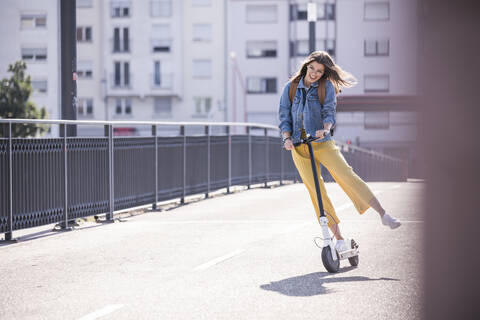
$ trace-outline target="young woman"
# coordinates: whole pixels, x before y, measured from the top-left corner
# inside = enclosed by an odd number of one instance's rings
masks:
[[[298,71],[285,86],[281,97],[279,109],[280,127],[285,148],[291,151],[293,159],[302,179],[308,190],[318,217],[320,216],[308,148],[304,143],[295,148],[294,143],[299,142],[301,137],[308,134],[319,138],[312,143],[317,165],[317,172],[320,172],[319,163],[327,168],[335,180],[350,198],[358,212],[362,215],[370,206],[379,213],[383,224],[393,229],[397,228],[402,224],[397,219],[387,214],[368,186],[352,169],[345,160],[329,133],[331,128],[335,125],[336,101],[336,95],[342,87],[350,87],[356,84],[356,80],[353,76],[336,65],[327,52],[321,51],[315,51],[308,56]],[[322,200],[326,215],[329,221],[329,227],[337,239],[336,249],[340,252],[346,250],[346,244],[338,226],[339,221],[334,208],[326,192],[322,177],[318,176]],[[318,94],[318,88],[320,80],[325,80],[325,98],[322,107]],[[292,82],[298,86],[291,102],[289,92]]]

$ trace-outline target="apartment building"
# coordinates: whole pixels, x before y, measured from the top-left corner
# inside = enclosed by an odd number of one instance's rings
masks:
[[[314,0],[317,8],[316,35],[316,49],[328,51],[338,64],[357,78],[358,83],[355,87],[344,90],[338,97],[336,139],[345,141],[407,159],[413,162],[417,115],[412,98],[416,93],[416,62],[417,46],[416,25],[417,15],[416,0]],[[281,91],[291,75],[295,72],[309,53],[308,43],[309,27],[307,19],[307,0],[229,0],[227,13],[228,27],[227,47],[236,59],[230,59],[228,71],[228,95],[230,119],[274,124],[278,124],[278,105]]]
[[[3,0],[1,4],[0,17],[0,37],[2,45],[0,52],[0,78],[8,77],[12,74],[7,72],[9,64],[12,64],[19,60],[25,60],[27,67],[26,73],[31,76],[33,90],[31,100],[39,107],[45,107],[48,113],[49,118],[59,118],[61,114],[60,105],[61,97],[59,88],[60,84],[59,53],[59,35],[58,31],[59,17],[59,8],[56,1],[44,0],[25,0],[21,1],[11,0]],[[52,126],[52,134],[58,133],[58,127]]]

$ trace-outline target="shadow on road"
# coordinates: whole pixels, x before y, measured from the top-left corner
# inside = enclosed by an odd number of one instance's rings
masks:
[[[399,279],[389,278],[381,277],[383,278],[374,279],[362,276],[338,277],[324,278],[333,275],[326,272],[317,272],[299,276],[293,277],[278,281],[272,282],[268,284],[261,285],[260,288],[264,290],[274,291],[284,295],[301,297],[304,296],[311,296],[329,293],[332,291],[322,286],[325,283],[345,282],[368,281],[399,281]],[[338,274],[349,271],[355,267],[343,268]]]

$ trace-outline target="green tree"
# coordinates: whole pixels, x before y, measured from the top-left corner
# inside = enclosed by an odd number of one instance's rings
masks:
[[[25,71],[27,67],[25,61],[18,61],[13,64],[9,64],[8,71],[13,73],[10,79],[5,78],[0,81],[0,118],[35,119],[45,119],[47,115],[45,108],[36,108],[35,104],[29,100],[30,96],[32,92],[31,77],[26,75]],[[36,136],[37,134],[42,134],[48,130],[48,125],[26,124],[14,124],[12,127],[12,137],[21,137]]]

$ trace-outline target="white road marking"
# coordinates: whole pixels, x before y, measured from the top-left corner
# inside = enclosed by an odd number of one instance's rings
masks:
[[[220,263],[231,258],[244,252],[246,250],[242,249],[239,249],[232,252],[217,258],[205,263],[198,266],[193,269],[193,271],[201,271],[206,269],[210,267]]]
[[[123,305],[107,305],[107,306],[101,309],[86,315],[79,319],[80,320],[94,320],[104,316],[113,312],[125,306]]]
[[[395,185],[394,185],[390,187],[388,188],[390,189],[394,189],[402,187],[401,186],[401,184],[397,184]]]

